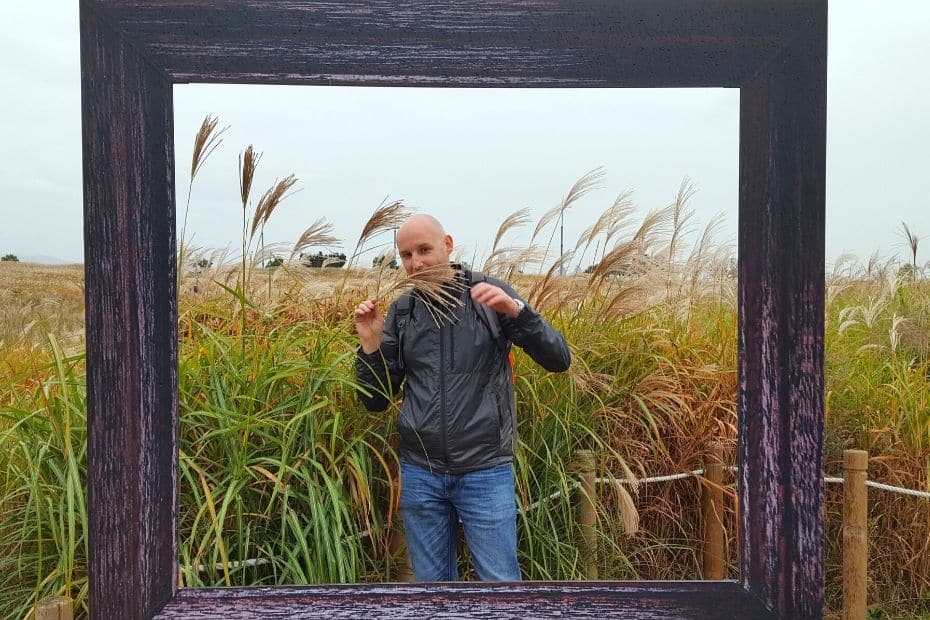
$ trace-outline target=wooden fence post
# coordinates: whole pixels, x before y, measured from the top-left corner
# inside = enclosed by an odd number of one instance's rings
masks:
[[[844,482],[843,537],[843,599],[844,619],[849,620],[862,620],[866,619],[867,593],[867,562],[868,554],[867,509],[868,504],[866,483],[868,466],[868,452],[860,450],[844,450],[843,456],[844,468]]]
[[[578,519],[580,524],[586,557],[586,569],[587,579],[598,579],[598,571],[596,559],[596,514],[595,503],[596,499],[595,478],[595,459],[593,450],[578,450],[575,456],[575,466],[580,478],[580,489],[577,495],[578,501]]]
[[[56,596],[43,599],[38,603],[35,612],[35,620],[73,620],[73,603],[71,599],[63,596]]]
[[[704,476],[707,482],[701,485],[702,491],[703,535],[704,546],[703,551],[703,578],[710,580],[720,580],[726,578],[726,561],[725,532],[723,522],[723,446],[718,442],[711,442],[710,447],[710,454],[704,468]]]

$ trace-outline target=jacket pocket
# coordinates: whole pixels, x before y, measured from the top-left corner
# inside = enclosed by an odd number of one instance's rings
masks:
[[[492,438],[494,439],[492,445],[499,450],[503,447],[503,431],[505,427],[505,421],[503,416],[507,414],[502,406],[502,399],[496,390],[493,390],[493,396],[496,412],[496,416],[493,416],[494,426]]]
[[[498,395],[499,409],[499,427],[500,431],[499,444],[499,448],[504,455],[513,455],[516,449],[517,433],[516,428],[515,399],[513,393],[506,389],[503,395]]]
[[[402,407],[397,423],[397,428],[400,439],[400,447],[402,452],[412,453],[435,459],[438,455],[438,443],[435,436],[436,429],[431,429],[435,432],[430,433],[428,429],[423,428],[423,424],[418,425],[411,414],[406,408]]]

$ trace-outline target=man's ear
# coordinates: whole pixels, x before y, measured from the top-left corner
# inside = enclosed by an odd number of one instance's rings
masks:
[[[454,245],[452,235],[446,234],[444,238],[444,242],[445,248],[447,253],[451,253]]]

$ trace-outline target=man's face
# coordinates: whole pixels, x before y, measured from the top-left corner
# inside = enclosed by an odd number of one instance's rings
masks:
[[[397,233],[397,246],[403,266],[407,274],[416,273],[426,268],[447,263],[453,246],[451,236],[442,234],[442,230],[425,221],[411,221],[404,224]]]

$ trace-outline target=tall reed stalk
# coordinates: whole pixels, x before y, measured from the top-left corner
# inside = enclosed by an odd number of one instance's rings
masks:
[[[188,250],[187,227],[193,187],[197,175],[207,159],[222,143],[222,136],[227,130],[229,126],[217,130],[218,118],[212,115],[207,115],[202,122],[201,127],[195,135],[190,173],[190,178],[181,229],[178,239],[178,277],[180,281],[186,268],[186,262]]]

